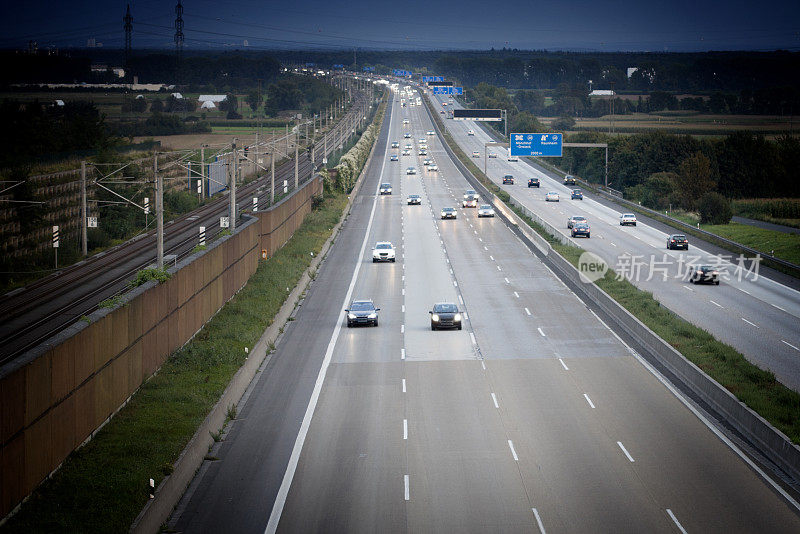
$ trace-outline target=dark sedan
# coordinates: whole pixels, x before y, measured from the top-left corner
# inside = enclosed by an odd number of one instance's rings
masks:
[[[699,283],[707,283],[719,285],[719,274],[718,270],[711,266],[707,265],[703,265],[701,266],[690,266],[688,270],[688,279],[690,283],[698,284]]]
[[[578,222],[573,225],[571,232],[572,237],[584,236],[590,239],[590,227],[588,223],[584,222]]]
[[[571,191],[571,199],[576,199],[583,200],[583,194],[581,190],[579,189],[575,189]]]
[[[514,183],[514,177],[511,175],[504,175],[502,179],[502,184],[505,185],[513,185]]]
[[[378,316],[377,312],[381,309],[375,307],[373,301],[369,299],[365,300],[353,300],[349,308],[344,310],[347,314],[347,326],[351,327],[355,325],[367,325],[378,326]]]
[[[667,242],[667,249],[678,249],[682,248],[688,251],[688,240],[685,235],[673,234],[668,237]]]
[[[538,178],[530,178],[528,181],[528,187],[534,187],[539,188],[540,186],[540,182]]]
[[[431,318],[431,330],[435,330],[443,328],[455,328],[461,331],[462,327],[462,317],[456,305],[452,303],[437,303],[429,313]]]

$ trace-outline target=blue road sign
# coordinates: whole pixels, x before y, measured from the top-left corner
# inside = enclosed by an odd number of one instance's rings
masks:
[[[452,87],[453,90],[451,94],[459,95],[463,95],[463,87]]]
[[[447,86],[434,86],[432,87],[433,91],[433,95],[444,95],[451,94],[452,88],[453,87]]]
[[[510,156],[516,156],[562,157],[562,133],[510,133]]]

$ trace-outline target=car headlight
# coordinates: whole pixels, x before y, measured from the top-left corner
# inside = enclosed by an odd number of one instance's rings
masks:
[[[348,315],[348,319],[352,319],[350,320],[356,319],[356,315],[352,313],[349,313]]]
[[[439,321],[439,317],[438,314],[433,314],[431,317],[434,322],[438,322]]]
[[[454,317],[454,321],[459,322],[461,321],[461,315],[460,313],[456,313]]]
[[[371,313],[368,317],[369,319],[373,319],[377,318],[377,314],[375,313]]]

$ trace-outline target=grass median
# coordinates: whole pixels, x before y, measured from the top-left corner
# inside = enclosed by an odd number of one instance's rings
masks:
[[[147,479],[154,478],[156,485],[172,470],[173,464],[246,358],[245,347],[252,348],[272,321],[288,295],[286,288],[293,288],[313,259],[311,252],[316,256],[341,216],[347,201],[346,195],[326,193],[326,198],[306,219],[291,239],[268,260],[262,262],[245,287],[215,315],[196,337],[167,360],[156,375],[144,384],[127,405],[86,445],[69,456],[57,473],[36,490],[15,516],[0,528],[2,532],[125,532],[148,499]]]
[[[786,435],[794,444],[800,444],[800,395],[777,381],[773,373],[763,370],[751,363],[736,349],[716,339],[708,332],[688,322],[660,304],[651,293],[639,289],[626,279],[618,279],[615,272],[609,271],[596,284],[627,310],[683,355],[749,407]],[[535,231],[548,241],[552,248],[576,267],[580,256],[585,251],[579,247],[565,245],[516,207],[509,206]],[[467,156],[449,134],[444,135],[445,140],[456,155],[468,168],[477,179],[504,201],[508,203],[508,195],[503,191],[505,199],[496,192],[501,189],[489,180]],[[432,112],[434,119],[444,131],[441,119]]]

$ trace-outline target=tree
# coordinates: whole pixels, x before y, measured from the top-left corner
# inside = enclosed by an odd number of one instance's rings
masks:
[[[717,183],[714,177],[710,159],[701,152],[698,151],[684,160],[679,166],[676,178],[676,192],[678,193],[680,202],[684,208],[691,210],[696,208],[699,200],[702,196],[714,190]]]
[[[258,112],[258,109],[261,105],[262,99],[260,91],[254,90],[248,93],[247,98],[247,103],[253,112]]]
[[[151,105],[150,108],[151,112],[155,113],[157,112],[159,113],[164,111],[164,102],[160,99],[155,99]]]
[[[576,122],[574,118],[567,116],[563,116],[550,123],[553,130],[560,131],[564,131],[572,129],[575,126]]]
[[[701,197],[698,206],[701,222],[705,224],[728,224],[732,217],[732,210],[730,201],[722,195],[716,192],[708,192]]]

